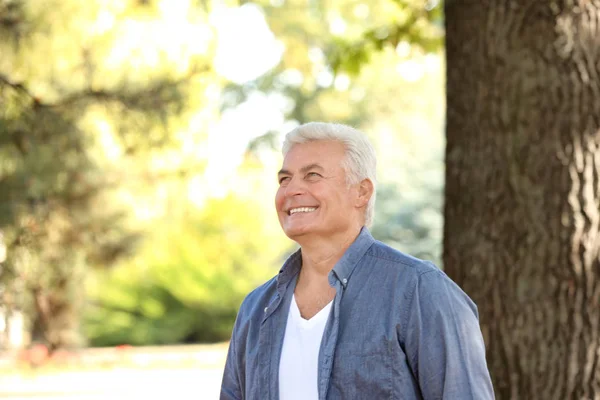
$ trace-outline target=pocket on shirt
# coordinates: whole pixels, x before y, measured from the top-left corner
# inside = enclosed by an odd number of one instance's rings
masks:
[[[335,353],[328,395],[328,399],[392,399],[392,374],[391,357],[389,351],[379,351],[365,352],[365,349],[356,348],[347,350],[341,349]]]

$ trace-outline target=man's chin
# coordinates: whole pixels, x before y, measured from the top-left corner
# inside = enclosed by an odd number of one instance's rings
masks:
[[[296,239],[303,237],[310,234],[312,231],[311,227],[305,226],[292,226],[290,227],[286,227],[283,229],[285,234],[291,239],[295,241],[297,241]]]

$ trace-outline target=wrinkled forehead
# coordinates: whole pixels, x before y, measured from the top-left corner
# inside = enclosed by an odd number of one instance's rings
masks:
[[[325,170],[329,170],[344,169],[344,165],[346,153],[345,147],[343,143],[336,141],[331,141],[313,141],[295,144],[289,150],[284,157],[282,165],[282,169],[291,170],[299,170],[310,165],[317,165]]]

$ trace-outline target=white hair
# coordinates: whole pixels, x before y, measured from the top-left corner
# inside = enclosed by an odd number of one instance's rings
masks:
[[[365,210],[365,226],[370,227],[373,221],[374,210],[376,194],[376,156],[375,151],[365,134],[354,128],[343,124],[319,122],[311,122],[299,126],[288,133],[285,138],[282,149],[283,157],[287,154],[294,145],[307,142],[316,141],[324,141],[328,140],[340,142],[345,146],[345,158],[342,165],[346,174],[346,180],[348,184],[355,184],[360,182],[364,179],[369,179],[373,184],[374,190]]]

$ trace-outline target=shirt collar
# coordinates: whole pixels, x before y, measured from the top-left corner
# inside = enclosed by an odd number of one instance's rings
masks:
[[[301,254],[301,249],[299,249],[289,256],[280,270],[278,276],[276,277],[277,281],[277,292],[285,291],[285,288],[292,278],[297,275],[300,270],[302,261]]]
[[[335,280],[339,280],[343,287],[346,287],[351,276],[359,261],[375,241],[367,228],[363,227],[357,237],[331,271],[329,275],[329,283],[334,286]],[[279,272],[277,279],[277,288],[283,288],[300,271],[302,261],[300,248],[288,258]]]
[[[336,264],[329,276],[329,282],[332,286],[337,278],[345,289],[352,274],[359,262],[367,251],[375,241],[367,228],[363,227],[355,240]]]

